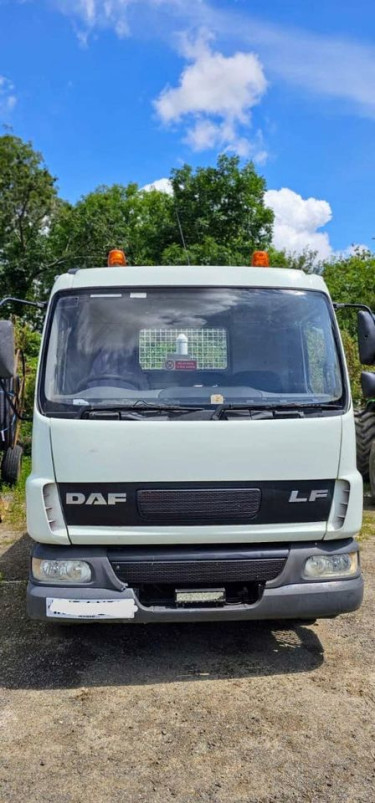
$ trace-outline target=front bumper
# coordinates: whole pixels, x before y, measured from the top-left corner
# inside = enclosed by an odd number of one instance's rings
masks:
[[[306,558],[314,554],[328,554],[358,551],[358,544],[351,539],[340,542],[291,545],[285,565],[278,577],[265,583],[260,596],[253,604],[225,604],[219,607],[176,607],[164,605],[143,605],[135,589],[127,586],[119,580],[112,567],[106,549],[70,547],[66,548],[36,545],[33,554],[39,558],[61,559],[74,558],[89,561],[93,569],[94,582],[84,586],[66,587],[36,583],[30,576],[27,592],[27,610],[31,618],[57,623],[65,620],[73,623],[98,621],[135,623],[236,620],[315,619],[321,617],[333,617],[359,608],[363,598],[363,579],[361,573],[349,579],[309,582],[303,579],[302,571]],[[59,600],[76,601],[67,614],[67,604],[61,604],[65,612],[59,611]],[[82,612],[80,601],[85,601],[88,613]],[[125,603],[121,605],[107,605],[108,601]],[[103,607],[107,609],[105,614],[95,612]],[[119,609],[129,611],[123,616],[118,613]],[[74,613],[74,609],[81,611],[77,617]],[[98,605],[89,603],[94,600]],[[106,601],[102,607],[100,601]]]

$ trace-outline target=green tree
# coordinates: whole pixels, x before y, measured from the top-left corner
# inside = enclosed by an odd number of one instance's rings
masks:
[[[375,311],[375,255],[369,251],[358,247],[352,254],[344,258],[333,260],[324,266],[323,277],[327,284],[333,301],[343,303],[362,303],[367,305]],[[356,336],[357,325],[355,312],[343,310],[337,313],[341,329],[349,332],[352,336]]]
[[[50,232],[50,239],[54,253],[65,253],[69,267],[89,267],[105,265],[108,251],[115,247],[125,250],[129,264],[154,264],[159,262],[163,249],[172,242],[175,235],[175,226],[172,199],[166,194],[154,191],[148,193],[140,191],[136,183],[125,185],[101,186],[83,198],[74,206],[66,206],[55,220]]]
[[[368,250],[358,247],[354,252],[346,257],[332,260],[324,266],[323,276],[329,289],[333,301],[343,303],[363,303],[375,311],[375,255]],[[362,370],[371,370],[373,368],[360,365],[358,354],[357,331],[357,316],[355,310],[344,310],[337,310],[337,318],[341,331],[351,383],[353,398],[355,403],[359,403],[361,399],[360,375]]]
[[[264,205],[265,180],[256,171],[252,161],[240,167],[240,158],[223,154],[218,157],[216,167],[197,168],[194,172],[191,166],[185,164],[182,168],[172,170],[171,176],[176,214],[179,218],[191,262],[195,261],[204,253],[204,264],[230,264],[230,255],[233,255],[232,264],[248,264],[249,254],[255,249],[268,247],[271,241],[274,213]],[[181,244],[181,237],[177,237],[176,244]]]
[[[140,190],[137,184],[101,186],[72,205],[58,198],[55,180],[44,163],[42,155],[34,150],[31,145],[10,134],[0,137],[0,294],[42,299],[47,297],[56,274],[71,267],[89,267],[106,264],[106,256],[109,248],[118,247],[125,249],[130,264],[180,264],[186,263],[221,265],[248,264],[253,249],[268,247],[271,241],[273,214],[263,203],[265,183],[251,162],[241,166],[238,158],[221,155],[215,167],[193,169],[187,165],[171,173],[173,196],[155,190],[148,192]],[[27,311],[29,319],[33,321],[33,312]]]
[[[278,251],[271,246],[268,250],[270,255],[270,264],[277,267],[302,270],[307,273],[321,273],[323,269],[323,264],[318,258],[318,252],[315,251],[307,247],[301,252]]]
[[[173,196],[154,190],[146,192],[139,189],[137,184],[102,186],[81,199],[74,207],[64,206],[56,217],[50,231],[50,242],[53,253],[64,254],[69,266],[88,267],[105,264],[109,248],[118,247],[125,249],[130,264],[222,264],[248,264],[251,251],[256,248],[268,246],[271,238],[273,213],[263,205],[264,179],[257,174],[251,162],[240,168],[239,158],[221,155],[216,167],[193,169],[187,165],[171,174]],[[186,250],[181,242],[184,237],[186,242]]]
[[[51,252],[49,238],[49,229],[59,206],[54,179],[46,168],[41,154],[33,150],[32,145],[10,134],[0,137],[0,295],[16,295],[29,298],[40,294],[40,287],[44,272],[60,262],[60,256]]]

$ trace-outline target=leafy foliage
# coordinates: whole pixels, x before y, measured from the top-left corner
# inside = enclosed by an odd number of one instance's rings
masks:
[[[362,303],[367,305],[375,311],[375,255],[362,248],[358,248],[348,257],[334,260],[324,267],[324,277],[334,301],[342,303]],[[355,312],[342,310],[338,314],[341,327],[355,336],[357,325]]]
[[[51,262],[58,262],[59,258],[51,252],[48,233],[51,222],[59,208],[54,179],[45,166],[41,154],[34,151],[31,145],[12,135],[7,134],[0,139],[0,295],[19,295],[23,297],[31,297],[39,292],[39,285],[44,272]]]
[[[176,210],[180,219],[191,262],[195,262],[197,257],[203,256],[205,264],[248,264],[251,251],[257,248],[265,248],[270,244],[272,235],[273,212],[264,205],[265,180],[256,173],[253,163],[249,162],[241,168],[239,157],[223,155],[218,157],[217,167],[199,168],[195,171],[188,165],[172,170],[171,177]],[[229,262],[231,253],[234,258]]]
[[[52,227],[50,237],[55,253],[64,253],[67,266],[89,267],[105,265],[108,251],[115,247],[125,249],[130,264],[154,264],[159,261],[161,251],[174,240],[176,224],[173,219],[173,203],[171,197],[161,192],[140,192],[136,184],[128,184],[127,186],[117,185],[110,187],[102,186],[82,199],[74,206],[66,205]]]
[[[241,167],[238,158],[221,155],[215,167],[192,169],[188,164],[171,173],[174,196],[154,190],[148,192],[140,190],[137,184],[101,186],[72,205],[58,198],[54,179],[45,166],[41,155],[33,150],[32,145],[8,134],[0,138],[0,295],[47,298],[57,272],[73,267],[104,266],[108,249],[115,247],[124,248],[130,264],[139,265],[190,263],[203,264],[247,264],[252,250],[269,246],[271,240],[273,212],[264,206],[265,181],[256,172],[251,162]],[[37,316],[29,310],[25,312],[30,320],[37,321]],[[183,238],[186,242],[187,252],[183,246]]]

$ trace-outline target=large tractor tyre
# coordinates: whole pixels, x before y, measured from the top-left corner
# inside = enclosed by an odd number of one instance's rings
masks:
[[[357,460],[357,468],[362,475],[365,481],[369,479],[369,463],[370,451],[372,443],[375,439],[375,412],[371,409],[364,409],[355,411],[356,440]]]
[[[1,477],[3,482],[13,486],[18,482],[20,476],[23,452],[21,445],[17,445],[12,448],[9,448],[5,451],[1,466]]]
[[[369,476],[370,486],[372,499],[375,503],[375,443],[374,441],[370,449],[369,464]]]

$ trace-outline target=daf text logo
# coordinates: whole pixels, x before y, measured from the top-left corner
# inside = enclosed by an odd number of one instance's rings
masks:
[[[329,493],[327,489],[320,489],[318,490],[313,490],[307,495],[300,495],[300,491],[294,489],[291,493],[288,501],[292,503],[303,502],[301,503],[311,502],[315,502],[321,499],[326,499]]]
[[[127,500],[127,493],[112,493],[104,494],[96,492],[92,492],[87,498],[83,493],[79,492],[73,493],[66,493],[66,504],[69,505],[115,505],[121,503],[125,503]]]

